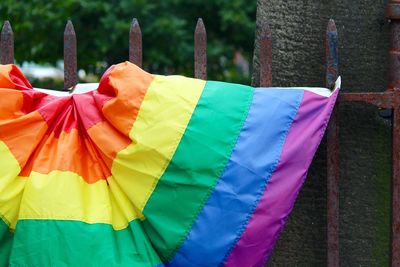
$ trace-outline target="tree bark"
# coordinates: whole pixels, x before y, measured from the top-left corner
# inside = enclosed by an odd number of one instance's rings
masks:
[[[384,16],[384,8],[387,2],[383,0],[328,0],[279,0],[273,1],[259,0],[257,11],[257,34],[263,23],[268,22],[271,28],[273,41],[273,49],[272,80],[273,86],[325,86],[325,31],[329,19],[333,18],[337,25],[339,36],[339,73],[342,77],[342,92],[371,91],[384,91],[387,85],[388,54],[389,44],[389,25]],[[391,160],[391,136],[390,121],[382,118],[381,113],[377,108],[362,104],[342,104],[340,106],[340,133],[341,165],[340,192],[340,266],[389,266],[390,230],[390,182]],[[326,266],[326,191],[326,148],[323,142],[315,158],[307,179],[287,224],[278,242],[268,266]],[[257,85],[259,81],[258,42],[256,38],[253,84]]]

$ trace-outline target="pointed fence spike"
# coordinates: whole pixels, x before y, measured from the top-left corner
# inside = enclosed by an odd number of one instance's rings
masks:
[[[328,22],[327,31],[333,32],[337,32],[337,30],[335,22],[333,19],[330,19]]]
[[[194,42],[195,50],[194,55],[195,67],[194,65],[195,78],[206,80],[207,78],[207,38],[206,29],[202,19],[200,18],[199,18],[196,25],[194,36]]]
[[[129,38],[129,61],[134,64],[135,64],[140,67],[142,67],[142,35],[139,23],[137,19],[133,18],[130,29]]]
[[[202,34],[206,34],[206,31],[204,23],[202,19],[203,18],[198,18],[196,25],[195,31],[197,32],[195,33]]]
[[[75,32],[73,24],[71,20],[68,20],[65,28],[64,34],[68,34],[75,35]]]
[[[77,84],[77,49],[76,36],[73,24],[69,19],[65,27],[64,36],[64,89],[68,90],[73,87]]]
[[[1,64],[13,64],[14,62],[14,37],[11,25],[9,21],[7,19],[4,24],[2,28],[0,40],[0,50],[1,54],[0,61]]]
[[[337,78],[338,74],[338,36],[337,29],[335,23],[333,19],[330,19],[327,26],[326,37],[326,87],[331,88],[335,82]]]
[[[260,65],[260,86],[263,87],[271,87],[272,85],[272,36],[270,28],[267,22],[262,27],[260,33],[260,44],[259,49],[260,49],[259,53]]]

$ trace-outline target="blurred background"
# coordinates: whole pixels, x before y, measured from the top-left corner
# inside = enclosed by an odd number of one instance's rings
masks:
[[[128,40],[131,21],[134,17],[138,19],[143,35],[143,68],[150,72],[160,74],[178,74],[193,76],[194,70],[194,31],[198,17],[202,17],[206,27],[208,40],[208,79],[250,84],[251,78],[250,62],[253,54],[256,11],[256,1],[236,0],[165,0],[161,1],[131,0],[112,1],[92,0],[71,0],[55,1],[33,0],[27,1],[1,0],[0,5],[0,21],[10,20],[15,38],[15,60],[35,87],[52,88],[59,89],[63,88],[62,81],[63,35],[65,24],[69,18],[73,23],[77,37],[78,53],[78,66],[80,82],[96,82],[108,66],[124,61],[128,59]]]

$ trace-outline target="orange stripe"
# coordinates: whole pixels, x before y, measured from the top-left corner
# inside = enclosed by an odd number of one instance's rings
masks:
[[[108,178],[111,174],[110,167],[111,167],[112,159],[110,159],[100,151],[89,137],[80,135],[77,129],[73,129],[70,133],[63,132],[58,136],[53,132],[43,138],[43,142],[38,146],[37,151],[33,154],[31,158],[20,174],[22,176],[28,176],[33,171],[44,174],[47,174],[55,170],[73,172],[84,178],[85,181],[89,183],[93,183],[99,180]]]
[[[29,82],[16,65],[12,64],[8,64],[10,65],[0,65],[0,88],[10,88],[17,89],[15,88],[22,89],[27,89],[32,88],[32,87]]]
[[[98,93],[113,96],[115,97],[104,103],[102,111],[107,120],[117,129],[127,137],[135,121],[145,94],[146,94],[147,90],[154,78],[154,76],[144,71],[132,63],[126,62],[114,66],[109,72],[105,74],[100,83],[98,90]]]
[[[19,163],[22,170],[20,176],[28,176],[33,171],[46,174],[54,170],[67,171],[74,172],[81,176],[89,183],[108,178],[111,174],[111,170],[112,161],[117,153],[131,143],[130,139],[120,133],[107,122],[101,122],[91,127],[87,133],[83,134],[79,134],[78,129],[74,129],[69,133],[62,131],[58,137],[55,132],[46,133],[48,128],[46,123],[38,112],[33,112],[16,119],[5,121],[0,121],[0,138],[7,146]]]
[[[23,94],[19,91],[18,91],[11,89],[0,89],[0,121],[3,120],[7,120],[14,119],[23,115],[22,109],[23,103],[23,98],[24,100]],[[1,80],[0,82],[0,88],[1,86]],[[2,78],[0,75],[0,79]]]
[[[1,106],[0,113],[0,120],[5,119],[13,119],[22,115],[23,101],[24,97],[20,90],[13,90],[17,87],[11,76],[11,72],[14,78],[22,75],[20,79],[15,80],[26,80],[25,78],[15,65],[0,65],[0,108]]]
[[[130,138],[117,131],[114,127],[108,123],[103,121],[103,122],[98,123],[91,127],[87,132],[90,138],[96,145],[100,151],[102,151],[104,158],[105,156],[104,160],[108,166],[111,170],[112,162],[117,154],[118,153],[132,143]]]
[[[15,89],[15,84],[12,80],[10,76],[10,72],[13,70],[14,66],[15,65],[0,65],[0,88],[4,88]]]
[[[101,179],[107,179],[111,174],[111,168],[113,160],[118,152],[128,146],[132,142],[129,138],[121,134],[107,122],[100,122],[90,128],[87,133],[89,135],[80,135],[77,129],[73,129],[70,133],[62,132],[58,135],[54,132],[44,137],[42,143],[38,145],[36,153],[32,155],[31,159],[23,169],[20,176],[28,176],[33,171],[44,174],[47,174],[54,170],[73,172],[84,178],[87,183],[93,183]]]
[[[25,164],[40,142],[44,136],[48,128],[46,123],[40,114],[36,111],[14,119],[10,120],[0,120],[0,139],[5,143],[19,163],[22,169]]]
[[[20,71],[15,65],[0,65],[0,138],[7,146],[19,163],[22,168],[25,164],[47,130],[47,125],[40,113],[36,111],[28,114],[23,113],[24,106],[23,108],[25,98],[24,93],[16,88],[26,87],[29,88],[30,84]]]

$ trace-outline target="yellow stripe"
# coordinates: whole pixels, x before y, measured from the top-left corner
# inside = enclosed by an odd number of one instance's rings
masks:
[[[17,221],[18,216],[21,198],[23,193],[25,184],[25,180],[16,178],[20,171],[20,167],[18,162],[14,156],[5,144],[4,142],[0,141],[0,217],[8,224],[10,228],[15,229],[16,219]]]
[[[143,219],[142,211],[148,199],[173,156],[202,92],[205,82],[178,76],[157,76],[150,86],[143,102],[136,121],[130,133],[132,144],[117,154],[112,167],[112,176],[106,181],[100,180],[92,184],[86,183],[83,178],[73,172],[63,171],[53,171],[48,174],[32,172],[29,177],[18,177],[20,170],[18,162],[4,143],[0,141],[0,216],[14,229],[18,219],[34,219],[75,220],[90,223],[103,223],[110,224],[117,230],[125,228],[129,222],[136,218]]]
[[[112,174],[119,185],[123,188],[126,195],[133,204],[142,212],[159,179],[164,172],[172,157],[177,147],[200,97],[206,81],[197,80],[178,76],[156,76],[152,82],[146,94],[139,111],[138,116],[129,135],[132,142],[127,148],[118,153],[113,162],[112,169]]]
[[[54,171],[47,174],[41,174],[36,172],[32,172],[29,177],[22,177],[18,176],[20,169],[18,162],[4,143],[0,140],[0,217],[9,225],[10,229],[15,229],[17,220],[22,219],[74,220],[81,221],[88,223],[102,223],[111,224],[115,230],[126,228],[129,222],[137,218],[143,219],[140,215],[140,211],[135,208],[112,177],[107,180],[99,180],[98,182],[91,184],[86,183],[82,177],[72,172],[60,171]]]
[[[117,230],[125,228],[130,221],[139,217],[138,212],[124,195],[112,177],[108,178],[108,183],[104,180],[100,180],[95,183],[91,184],[86,183],[82,177],[72,172],[64,171],[54,171],[47,174],[41,174],[33,171],[28,178],[24,177],[19,177],[19,179],[26,179],[26,183],[18,219],[38,219],[61,220],[75,220],[90,223],[101,223],[110,224]]]

